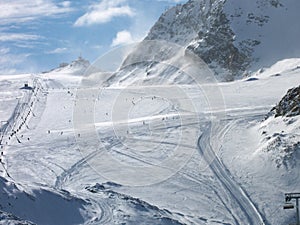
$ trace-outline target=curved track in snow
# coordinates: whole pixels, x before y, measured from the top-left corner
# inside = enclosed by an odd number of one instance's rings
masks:
[[[251,225],[265,225],[264,220],[257,209],[254,204],[245,192],[233,178],[228,170],[222,162],[218,157],[212,148],[210,144],[210,134],[209,130],[211,130],[211,125],[210,122],[207,128],[207,132],[205,132],[199,137],[198,142],[198,149],[200,153],[204,158],[213,172],[222,184],[227,191],[229,195],[238,205],[244,214],[247,221],[242,221],[242,225],[248,224]]]

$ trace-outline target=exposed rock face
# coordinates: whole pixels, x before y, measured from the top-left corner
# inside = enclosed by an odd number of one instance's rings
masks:
[[[190,0],[186,3],[172,8],[164,13],[150,31],[145,40],[163,40],[176,43],[185,47],[195,53],[207,63],[217,76],[219,80],[233,80],[247,74],[248,70],[255,70],[261,67],[270,65],[283,58],[294,57],[298,54],[294,49],[298,49],[299,43],[294,37],[300,32],[295,29],[289,29],[287,24],[293,22],[296,18],[300,18],[300,14],[296,12],[294,8],[300,6],[300,3],[295,0],[291,0],[284,2],[280,0],[257,0],[252,2],[232,0]]]
[[[206,62],[217,75],[222,74],[225,80],[232,80],[236,76],[244,72],[251,61],[251,55],[238,49],[234,44],[235,33],[231,30],[230,23],[224,11],[225,0],[213,0],[209,1],[205,0],[189,0],[186,4],[177,6],[171,9],[161,16],[146,38],[146,40],[165,40],[179,44],[184,46],[195,53]]]
[[[178,5],[166,11],[159,19],[151,29],[143,42],[128,55],[123,64],[127,65],[131,58],[140,59],[139,63],[126,67],[122,66],[122,70],[117,72],[114,77],[107,82],[108,85],[118,84],[123,85],[131,83],[136,80],[140,80],[143,85],[157,83],[152,80],[158,80],[170,83],[190,84],[190,80],[183,76],[180,69],[176,70],[170,67],[164,68],[160,67],[161,62],[167,48],[175,44],[182,47],[187,53],[193,53],[206,64],[211,71],[212,76],[220,81],[229,81],[241,78],[263,67],[268,67],[283,59],[292,58],[298,58],[300,54],[300,43],[298,39],[300,35],[300,29],[292,28],[295,21],[300,21],[300,15],[297,9],[300,8],[300,0],[258,0],[252,1],[230,0],[190,0],[186,3]],[[155,41],[167,43],[166,46],[145,46],[148,41],[155,43]],[[169,61],[180,61],[178,54],[169,54]],[[199,73],[199,78],[204,82],[208,82],[204,73]],[[142,62],[146,53],[154,55],[147,57],[152,60]],[[187,56],[183,53],[182,57]]]
[[[300,86],[288,90],[288,92],[287,93],[278,104],[278,105],[274,107],[271,111],[271,112],[275,113],[275,117],[282,116],[291,117],[300,115]]]
[[[251,55],[244,51],[242,51],[235,46],[234,43],[235,34],[232,30],[228,19],[226,15],[223,11],[222,4],[219,4],[216,8],[212,10],[211,15],[209,18],[209,26],[204,27],[204,31],[202,30],[199,31],[194,43],[191,43],[187,48],[191,50],[204,60],[213,69],[216,74],[224,74],[224,80],[228,81],[233,80],[235,76],[237,76],[245,71],[249,65],[251,61]]]
[[[207,14],[208,14],[203,7],[205,7],[206,3],[205,1],[190,0],[185,4],[176,6],[170,9],[163,14],[151,29],[148,35],[145,39],[148,40],[163,40],[167,41],[174,42],[180,45],[186,45],[192,41],[196,37],[198,33],[206,22]]]

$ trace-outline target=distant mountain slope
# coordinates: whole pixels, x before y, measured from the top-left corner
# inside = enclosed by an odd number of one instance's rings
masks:
[[[226,0],[190,0],[185,4],[178,5],[166,11],[159,19],[149,32],[145,40],[162,40],[178,44],[193,52],[206,62],[216,75],[218,79],[227,81],[236,79],[255,71],[264,66],[269,66],[282,59],[296,57],[300,57],[300,43],[298,39],[300,32],[299,26],[297,21],[300,21],[300,15],[298,11],[300,8],[300,1],[296,0],[260,0],[254,1]],[[141,64],[140,69],[146,66]],[[140,50],[138,48],[134,54]],[[140,51],[142,55],[144,51]]]
[[[65,74],[79,75],[83,75],[86,70],[90,65],[90,62],[87,60],[86,60],[80,56],[75,60],[70,63],[71,64],[65,63],[61,63],[59,67],[50,71],[51,72]]]

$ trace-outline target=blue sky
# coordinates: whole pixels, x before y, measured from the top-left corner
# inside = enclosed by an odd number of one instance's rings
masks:
[[[178,3],[186,2],[188,0],[83,0],[69,1],[47,0],[0,0],[0,74],[9,74],[39,72],[51,69],[57,66],[62,62],[69,62],[77,58],[80,54],[92,62],[110,49],[128,43],[141,40],[147,33],[151,27],[163,12],[168,8]]]

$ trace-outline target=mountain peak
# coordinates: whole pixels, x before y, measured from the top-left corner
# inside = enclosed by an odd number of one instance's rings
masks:
[[[300,15],[297,10],[300,6],[299,0],[290,0],[283,3],[279,0],[260,0],[253,2],[230,0],[191,0],[186,3],[178,5],[170,9],[163,14],[152,28],[146,38],[146,40],[162,40],[172,42],[183,46],[191,50],[204,60],[215,73],[220,80],[231,80],[235,79],[264,66],[269,66],[282,59],[289,58],[298,57],[300,46],[298,39],[300,35],[300,30],[288,25],[300,20]]]

